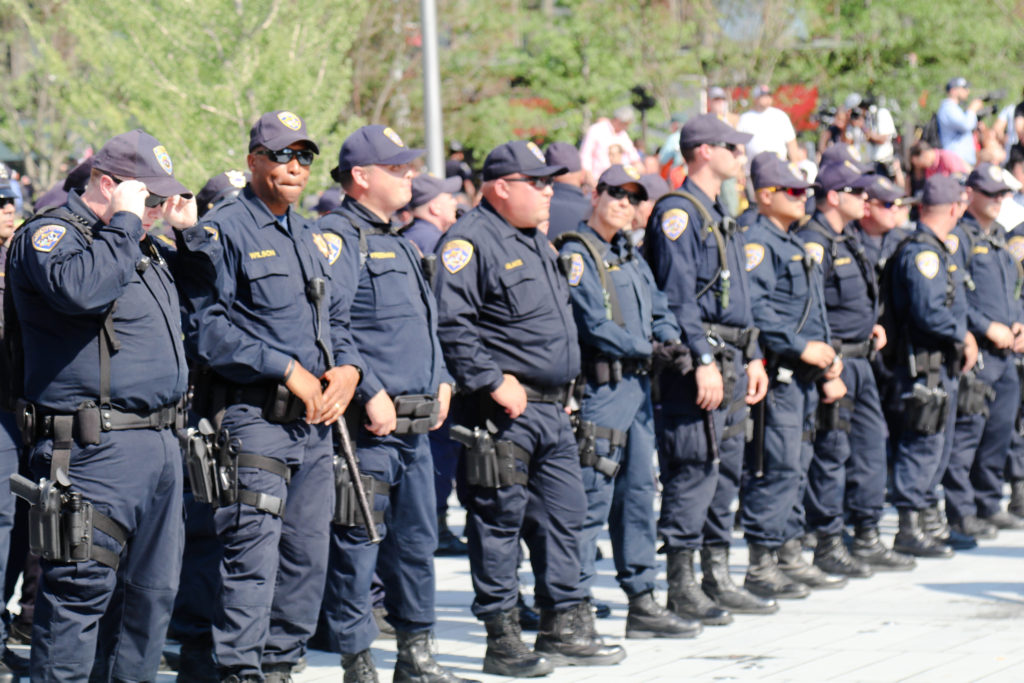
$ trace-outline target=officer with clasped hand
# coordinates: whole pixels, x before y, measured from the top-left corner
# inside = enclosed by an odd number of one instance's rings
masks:
[[[706,626],[732,623],[734,613],[770,614],[778,610],[777,604],[734,584],[729,573],[729,550],[733,518],[732,506],[739,490],[749,406],[763,399],[768,386],[751,309],[750,287],[743,266],[743,236],[720,200],[721,184],[740,173],[744,162],[743,147],[752,136],[738,132],[714,114],[705,114],[689,120],[679,132],[680,151],[690,170],[679,191],[662,197],[652,210],[645,240],[647,255],[658,286],[664,290],[696,366],[693,374],[680,380],[667,375],[660,380],[662,420],[659,436],[660,478],[664,488],[658,532],[665,542],[669,586],[668,607],[684,618],[700,619]],[[694,559],[699,551],[703,580],[698,585],[694,571]]]
[[[6,276],[21,334],[24,357],[23,400],[18,416],[35,480],[46,479],[45,489],[61,493],[68,554],[48,547],[32,549],[45,557],[35,607],[31,659],[32,680],[155,680],[179,576],[183,540],[181,451],[174,431],[187,378],[178,296],[168,267],[145,232],[159,217],[178,231],[196,222],[195,200],[174,176],[171,158],[160,142],[140,129],[112,137],[96,155],[86,189],[69,193],[67,203],[28,222],[13,239]],[[91,507],[91,533],[86,522]]]
[[[305,186],[318,149],[301,118],[288,110],[264,113],[251,128],[247,163],[253,179],[237,198],[212,209],[195,228],[184,232],[178,240],[183,290],[191,299],[187,342],[198,363],[208,366],[212,377],[205,388],[197,386],[194,407],[202,415],[214,421],[220,435],[222,472],[227,480],[213,517],[222,545],[220,607],[212,633],[221,679],[287,681],[315,628],[325,580],[334,497],[331,424],[341,417],[354,391],[362,366],[347,327],[346,296],[330,273],[341,249],[292,208]]]
[[[843,397],[846,387],[840,377],[843,363],[830,344],[831,336],[826,316],[820,266],[804,249],[803,242],[789,232],[790,225],[803,215],[807,184],[796,169],[768,153],[762,153],[752,161],[752,178],[760,215],[746,233],[746,268],[750,279],[754,318],[759,330],[771,385],[755,426],[755,439],[743,493],[742,523],[751,555],[745,586],[757,595],[787,598],[806,597],[809,588],[837,588],[846,584],[845,577],[827,575],[801,557],[804,528],[803,500],[807,473],[813,454],[814,415],[819,399],[829,404]]]
[[[489,636],[484,672],[515,676],[538,676],[551,672],[553,664],[614,664],[626,656],[621,647],[605,645],[593,628],[593,614],[580,583],[579,539],[587,508],[577,446],[566,410],[571,383],[581,370],[578,339],[565,278],[559,271],[555,252],[537,226],[548,219],[552,177],[566,169],[548,165],[535,144],[515,140],[492,149],[483,166],[483,201],[456,223],[438,246],[441,264],[435,288],[439,303],[439,333],[448,366],[461,390],[451,430],[469,442],[462,466],[468,501],[467,534],[475,595],[473,613],[484,622]],[[518,583],[516,574],[520,534],[530,547],[541,622],[534,653],[522,643],[517,614]]]
[[[937,487],[949,463],[954,432],[959,376],[974,367],[979,349],[972,334],[967,329],[967,308],[963,269],[956,266],[944,242],[956,225],[962,211],[962,186],[952,177],[934,175],[925,182],[919,220],[913,238],[892,256],[892,274],[882,291],[892,309],[893,329],[887,328],[904,415],[904,424],[893,458],[893,501],[899,513],[899,529],[894,541],[894,550],[919,557],[952,557],[953,551],[924,530],[920,514],[937,500]]]
[[[650,378],[652,341],[681,347],[679,328],[645,261],[630,243],[625,231],[630,227],[636,207],[647,195],[634,168],[612,165],[600,177],[592,198],[591,218],[557,237],[581,342],[584,389],[576,426],[588,510],[580,544],[581,582],[588,595],[595,578],[594,561],[598,536],[607,521],[610,529],[618,582],[629,598],[626,637],[694,637],[702,628],[699,621],[682,619],[657,603],[653,595],[656,576],[653,454],[654,448],[654,420],[650,392]]]
[[[380,546],[370,544],[359,513],[335,519],[331,529],[331,552],[324,608],[333,648],[341,654],[346,681],[376,681],[376,673],[369,647],[379,632],[372,615],[370,588],[376,566],[385,588],[385,607],[399,643],[394,680],[444,683],[464,681],[442,668],[432,655],[435,583],[433,557],[437,544],[433,463],[427,431],[439,428],[447,416],[452,388],[437,337],[437,314],[432,291],[422,275],[420,253],[414,244],[400,236],[390,216],[409,203],[412,194],[413,162],[424,150],[408,148],[392,128],[376,125],[359,128],[344,141],[333,176],[346,193],[340,207],[319,219],[318,226],[340,249],[333,267],[337,278],[355,296],[351,306],[351,330],[364,362],[364,375],[347,416],[361,472],[384,540]]]

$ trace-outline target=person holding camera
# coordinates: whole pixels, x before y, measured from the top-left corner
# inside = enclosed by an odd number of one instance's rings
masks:
[[[940,105],[937,114],[939,133],[942,148],[954,152],[972,168],[976,162],[976,156],[973,132],[978,124],[978,113],[984,105],[983,100],[979,98],[972,99],[964,110],[960,103],[967,101],[970,93],[968,81],[962,77],[954,77],[946,85],[947,96]]]

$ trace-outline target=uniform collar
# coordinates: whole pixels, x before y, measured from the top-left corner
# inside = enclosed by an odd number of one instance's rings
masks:
[[[348,213],[371,225],[373,227],[381,230],[385,232],[390,232],[392,228],[391,221],[382,221],[380,217],[368,208],[356,200],[351,197],[346,195],[342,201],[340,208],[344,209]]]
[[[93,226],[102,224],[101,220],[89,207],[81,197],[81,191],[77,190],[70,190],[67,195],[66,204],[71,211],[91,222]]]
[[[266,205],[252,190],[251,185],[247,185],[243,190],[240,196],[242,205],[245,206],[257,223],[258,227],[282,226],[276,215],[272,213]],[[294,219],[298,216],[289,205],[286,214],[286,225],[290,227],[298,227],[299,222]]]
[[[715,211],[721,213],[716,201],[706,195],[702,189],[688,177],[687,177],[679,189],[692,195],[696,198],[710,211]]]

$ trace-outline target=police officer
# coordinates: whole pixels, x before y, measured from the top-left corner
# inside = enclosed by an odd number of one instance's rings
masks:
[[[566,173],[557,176],[553,186],[553,195],[551,199],[548,237],[552,240],[562,232],[574,230],[579,223],[589,217],[591,210],[591,204],[582,187],[588,174],[582,168],[579,150],[570,143],[556,141],[549,144],[545,152],[546,164],[553,166],[561,166],[567,169]]]
[[[559,273],[554,252],[538,225],[548,218],[552,178],[566,168],[548,165],[535,144],[514,140],[492,150],[483,165],[483,201],[456,223],[439,246],[441,262],[435,287],[439,302],[439,332],[448,365],[460,387],[460,402],[452,423],[475,428],[463,464],[468,512],[467,534],[475,595],[472,612],[484,622],[489,636],[483,671],[519,677],[549,674],[553,664],[614,664],[626,656],[621,647],[605,645],[595,633],[591,609],[580,583],[579,540],[586,510],[578,449],[565,407],[573,380],[580,372],[578,341],[565,278]],[[530,547],[541,620],[534,653],[522,643],[516,608],[518,585],[516,574],[520,533]]]
[[[878,323],[878,295],[875,269],[856,236],[850,222],[864,218],[868,187],[875,183],[875,175],[864,175],[849,160],[822,166],[816,180],[816,211],[796,234],[804,240],[806,250],[822,268],[826,309],[835,349],[844,357],[842,379],[847,388],[846,397],[834,403],[819,403],[814,454],[809,471],[806,502],[808,522],[817,535],[814,563],[826,572],[861,578],[872,576],[872,565],[885,569],[912,569],[913,559],[893,554],[879,542],[878,523],[884,500],[886,463],[885,428],[880,399],[870,360],[876,350],[886,346],[885,330]],[[851,556],[843,542],[844,487],[856,461],[859,471],[876,475],[869,481],[861,480],[857,495],[868,504],[852,513],[860,555]]]
[[[154,680],[178,580],[183,538],[181,520],[182,475],[179,446],[174,430],[187,380],[178,298],[169,270],[144,231],[159,218],[179,230],[195,223],[195,202],[173,175],[172,159],[156,139],[139,129],[111,138],[96,155],[85,192],[71,191],[66,204],[27,223],[11,243],[7,276],[23,344],[25,405],[18,412],[22,432],[31,444],[29,456],[34,479],[46,478],[45,490],[60,491],[68,527],[92,513],[92,528],[84,522],[68,553],[47,546],[32,549],[45,557],[34,617],[31,660],[32,679]]]
[[[881,543],[877,534],[885,501],[884,497],[889,461],[902,421],[902,410],[891,370],[886,365],[881,355],[876,352],[870,360],[889,439],[884,439],[887,456],[881,466],[870,458],[853,457],[847,462],[845,504],[848,517],[854,524],[856,532],[849,550],[852,555],[880,570],[898,570],[913,568],[913,563],[908,556],[893,552]],[[884,176],[872,175],[865,189],[867,194],[863,217],[853,222],[850,228],[861,246],[877,282],[881,277],[886,262],[902,240],[912,235],[911,231],[899,225],[900,213],[912,200],[907,198],[902,190]]]
[[[1005,232],[994,222],[1001,205],[1012,191],[1004,182],[1001,168],[982,161],[967,178],[968,198],[967,211],[955,229],[966,274],[971,278],[967,288],[968,328],[979,343],[979,363],[974,373],[966,374],[960,383],[959,403],[950,462],[942,480],[946,514],[953,529],[964,535],[979,538],[994,538],[996,529],[1024,529],[1024,522],[1003,511],[1000,506],[1007,454],[1020,402],[1020,387],[1015,354],[1024,351],[1024,328],[1020,298],[1023,273],[1012,253],[1007,250]]]
[[[1024,421],[1017,419],[1011,437],[1011,444],[1008,452],[1005,473],[1005,479],[1010,484],[1011,494],[1006,511],[1018,518],[1024,519]],[[1024,223],[1010,231],[1007,241],[1007,249],[1012,253],[1019,264],[1024,268]],[[1015,362],[1018,366],[1020,382],[1024,387],[1024,362],[1018,356]],[[1018,415],[1024,419],[1024,395],[1022,395]]]
[[[905,421],[893,459],[893,501],[899,512],[899,529],[894,542],[895,551],[922,557],[950,557],[954,552],[924,532],[920,513],[936,499],[936,488],[949,460],[952,444],[959,374],[972,368],[977,358],[977,345],[967,327],[966,297],[963,282],[963,268],[957,268],[943,241],[957,224],[961,211],[961,185],[953,178],[935,174],[925,182],[919,221],[913,239],[894,255],[892,277],[885,285],[886,306],[892,306],[892,327],[886,329],[900,395],[903,399]]]
[[[211,505],[195,500],[190,482],[186,478],[184,499],[185,519],[185,543],[179,587],[167,636],[180,642],[177,668],[179,680],[215,683],[219,678],[213,657],[212,624],[215,616],[219,585],[220,546]],[[211,177],[196,196],[198,214],[200,219],[217,205],[238,195],[246,186],[249,174],[238,170],[229,170]],[[189,420],[190,426],[195,426],[196,418]]]
[[[644,243],[657,285],[665,292],[697,367],[692,375],[682,379],[666,377],[661,383],[663,426],[659,435],[660,476],[664,489],[658,530],[668,555],[669,608],[681,616],[702,620],[706,625],[732,622],[731,611],[766,614],[778,610],[774,601],[762,599],[735,585],[729,574],[729,548],[734,514],[730,511],[739,487],[749,406],[763,399],[768,386],[751,312],[748,281],[743,270],[742,236],[718,200],[722,182],[739,174],[743,163],[742,147],[752,136],[738,132],[712,113],[692,118],[680,131],[680,148],[690,172],[677,194],[666,195],[654,207]],[[694,576],[694,555],[700,551],[703,580],[699,586]]]
[[[437,243],[455,221],[457,201],[453,196],[461,190],[462,178],[455,176],[442,180],[424,172],[412,179],[412,198],[409,205],[414,220],[401,231],[402,236],[414,242],[431,265],[430,272],[437,268],[433,255]],[[461,446],[450,438],[448,421],[440,428],[430,432],[429,436],[434,465],[438,531],[438,547],[435,554],[439,556],[466,555],[468,551],[466,544],[450,530],[447,524],[448,499],[451,493]],[[432,273],[424,272],[429,279]]]
[[[653,453],[655,449],[649,374],[653,340],[681,349],[681,332],[647,265],[625,235],[637,206],[647,197],[635,168],[612,165],[600,177],[592,199],[593,210],[588,221],[556,238],[566,267],[574,313],[580,335],[584,385],[577,426],[577,437],[588,508],[580,543],[581,585],[589,593],[594,582],[597,536],[608,521],[618,580],[629,599],[626,637],[692,637],[701,631],[700,621],[683,620],[657,603],[653,596],[656,575]]]
[[[8,481],[10,475],[18,472],[21,439],[13,412],[5,409],[0,411],[0,485]],[[6,282],[4,274],[8,248],[15,231],[15,197],[4,169],[0,174],[0,302],[2,300]],[[6,619],[0,623],[0,680],[7,681],[14,680],[14,675],[28,675],[28,662],[6,647],[7,632]],[[4,490],[0,495],[0,556],[5,566],[8,560],[15,515],[15,496]],[[4,585],[4,567],[0,567],[0,586]],[[3,330],[3,310],[0,304],[0,330]]]
[[[807,184],[793,167],[763,154],[755,158],[753,181],[760,216],[746,233],[745,256],[750,285],[754,321],[759,329],[771,384],[765,403],[759,407],[751,469],[744,481],[742,522],[751,556],[746,579],[747,588],[758,595],[791,598],[806,597],[809,588],[837,588],[846,584],[846,577],[827,574],[801,557],[804,524],[802,502],[813,449],[814,418],[820,395],[823,402],[832,403],[845,395],[840,356],[833,349],[823,298],[821,269],[788,226],[802,216]]]
[[[210,367],[212,377],[206,389],[196,387],[195,410],[216,422],[222,445],[221,471],[228,480],[213,518],[224,550],[220,566],[221,599],[212,637],[222,680],[287,680],[316,625],[328,555],[328,525],[334,500],[330,425],[341,416],[358,382],[361,365],[345,323],[345,298],[330,274],[341,248],[292,209],[306,183],[318,149],[301,118],[290,111],[272,111],[261,115],[251,128],[247,164],[253,179],[238,197],[213,209],[178,241],[184,290],[190,295],[189,341],[198,361]]]
[[[432,631],[435,620],[433,553],[437,545],[433,465],[427,431],[439,427],[447,415],[452,388],[437,338],[437,316],[431,291],[422,274],[419,251],[390,225],[391,214],[410,203],[414,161],[424,150],[408,148],[393,129],[378,124],[359,128],[344,141],[333,175],[346,194],[339,208],[318,220],[319,228],[337,239],[341,250],[335,269],[341,281],[355,292],[350,314],[352,333],[364,361],[364,374],[348,417],[362,474],[367,479],[378,526],[387,520],[385,541],[379,546],[369,543],[362,519],[355,515],[335,519],[331,529],[331,552],[324,606],[332,647],[341,654],[347,680],[377,680],[369,647],[378,632],[372,613],[370,586],[376,566],[383,582],[388,619],[395,628],[398,645],[395,681],[461,682],[432,658]]]

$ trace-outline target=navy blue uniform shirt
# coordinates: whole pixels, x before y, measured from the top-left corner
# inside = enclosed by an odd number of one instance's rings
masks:
[[[875,267],[868,259],[852,227],[844,226],[842,233],[835,233],[824,216],[819,212],[795,234],[805,242],[805,249],[822,268],[824,287],[824,297],[830,330],[833,336],[846,342],[860,342],[869,338],[878,318],[878,303]]]
[[[719,267],[720,260],[716,241],[693,203],[683,198],[669,196],[658,202],[649,219],[645,237],[647,256],[658,287],[665,292],[671,309],[684,333],[684,339],[696,358],[712,351],[701,321],[746,328],[754,325],[748,280],[743,273],[744,256],[743,247],[744,236],[737,232],[725,236],[727,264],[718,279],[698,301],[695,296],[711,281]],[[708,211],[713,221],[720,222],[725,213],[723,209],[704,194],[688,177],[680,189],[695,196]],[[723,281],[727,277],[729,281],[728,307],[722,308],[720,297]]]
[[[409,225],[402,230],[400,234],[405,238],[416,244],[423,255],[433,254],[437,244],[444,233],[438,227],[428,221],[421,218],[416,218]]]
[[[618,232],[609,244],[592,228],[582,221],[575,231],[591,238],[603,260],[612,264],[606,274],[615,289],[623,321],[622,327],[608,317],[599,274],[589,250],[578,242],[569,240],[561,247],[561,255],[570,257],[569,288],[584,358],[591,359],[600,356],[614,359],[648,357],[652,350],[651,340],[668,341],[680,338],[681,332],[662,292],[658,290],[647,264],[631,244],[624,232]]]
[[[996,322],[1009,326],[1016,322],[1022,322],[1021,308],[1017,290],[1018,271],[1014,256],[1007,248],[1006,234],[999,225],[993,224],[988,232],[984,231],[972,215],[967,212],[955,229],[959,234],[964,261],[975,288],[967,290],[968,329],[979,339],[983,338],[990,324]]]
[[[125,211],[114,214],[107,226],[88,208],[76,190],[68,194],[68,208],[91,224],[92,244],[73,224],[45,215],[20,228],[13,241],[6,277],[13,296],[24,341],[25,398],[55,412],[73,412],[84,400],[98,401],[100,389],[99,331],[112,304],[114,332],[121,347],[111,354],[111,403],[115,409],[146,412],[179,400],[186,389],[187,371],[183,346],[179,302],[174,282],[164,259],[150,257],[148,267],[137,267],[144,256],[140,243],[144,231],[139,217]]]
[[[958,267],[953,256],[928,226],[919,222],[916,230],[924,235],[924,240],[908,242],[894,264],[892,297],[896,320],[905,321],[908,327],[910,342],[916,347],[928,350],[939,350],[963,342],[967,324],[967,308],[962,269]],[[952,301],[946,304],[951,293]]]
[[[510,373],[531,384],[550,386],[566,385],[580,373],[580,350],[566,280],[558,270],[556,253],[545,234],[534,228],[521,229],[511,226],[485,200],[455,223],[438,246],[439,265],[435,288],[439,304],[439,334],[449,369],[463,390],[495,390],[503,381],[502,373]]]
[[[798,237],[779,228],[766,217],[761,214],[745,234],[746,268],[750,282],[751,299],[758,303],[753,308],[754,319],[760,331],[760,343],[766,349],[794,360],[800,356],[809,341],[831,341],[824,303],[821,269],[806,252],[804,244]],[[807,260],[811,261],[811,268],[807,268]],[[800,327],[806,309],[806,319]]]
[[[346,293],[332,276],[331,266],[340,259],[344,245],[334,236],[324,234],[290,207],[280,221],[248,187],[235,198],[218,205],[177,240],[183,290],[190,298],[189,326],[186,332],[191,351],[224,378],[242,384],[282,380],[292,358],[317,377],[328,369],[326,359],[317,345],[317,307],[306,295],[306,281],[322,277],[326,286],[322,333],[335,365],[352,365],[365,370],[349,331]]]
[[[868,259],[874,265],[876,274],[879,278],[885,264],[895,251],[900,242],[912,235],[914,231],[901,227],[897,227],[877,236],[869,234],[855,221],[853,229],[857,235]]]
[[[415,246],[392,230],[392,226],[357,201],[346,196],[339,208],[319,219],[318,229],[339,239],[343,245],[341,256],[334,265],[335,278],[355,294],[351,306],[351,332],[364,362],[364,375],[354,397],[363,404],[383,389],[392,397],[405,394],[437,394],[439,383],[452,381],[445,368],[437,333],[437,316],[435,300],[422,275],[420,258]],[[364,264],[360,267],[360,228],[366,244]]]
[[[588,197],[584,195],[581,189],[567,183],[555,182],[553,186],[554,193],[551,199],[548,238],[552,240],[559,234],[566,231],[574,230],[580,221],[588,220],[592,210],[592,206]]]

